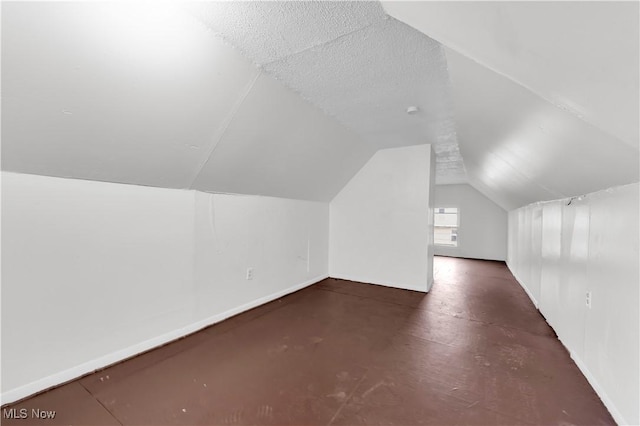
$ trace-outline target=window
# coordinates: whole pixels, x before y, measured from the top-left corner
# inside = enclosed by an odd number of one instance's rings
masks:
[[[434,244],[444,246],[457,247],[458,241],[458,208],[436,208],[434,211]]]

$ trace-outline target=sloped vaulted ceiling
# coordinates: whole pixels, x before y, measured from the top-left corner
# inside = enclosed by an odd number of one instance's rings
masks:
[[[638,180],[638,2],[268,2],[244,2],[112,2],[5,2],[2,9],[2,170],[155,186],[329,201],[378,149],[432,143],[436,151],[436,184],[469,182],[507,210],[536,201],[572,196]],[[406,114],[408,106],[418,106],[417,114]]]
[[[19,2],[2,4],[2,169],[17,172],[164,187],[263,195],[323,201],[329,201],[374,153],[374,149],[349,130],[263,72],[182,9],[180,4],[121,2]]]
[[[189,4],[190,11],[210,29],[236,47],[268,73],[356,133],[371,147],[375,149],[431,143],[436,151],[436,183],[466,183],[465,171],[456,140],[450,84],[443,50],[439,44],[418,31],[386,15],[379,1],[263,1],[241,2],[206,2]],[[419,107],[416,115],[408,115],[406,109],[411,106]]]
[[[216,192],[230,192],[329,201],[379,148],[432,143],[436,146],[439,179],[444,182],[460,182],[466,179],[455,135],[448,74],[442,48],[427,36],[387,16],[378,2],[178,2],[168,5],[164,2],[4,2],[2,18],[2,169],[16,172]],[[420,107],[416,115],[406,115],[408,105]]]
[[[458,140],[471,184],[508,210],[537,201],[573,196],[638,181],[640,161],[638,147],[639,115],[639,32],[639,2],[417,2],[390,1],[382,3],[389,14],[423,32],[444,45],[453,87]]]

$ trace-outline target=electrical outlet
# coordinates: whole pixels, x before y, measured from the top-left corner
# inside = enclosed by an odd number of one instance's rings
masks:
[[[592,303],[592,298],[591,293],[592,292],[588,291],[586,293],[586,304],[587,308],[591,309]]]
[[[253,279],[254,269],[252,267],[248,267],[246,271],[246,280],[251,280]]]

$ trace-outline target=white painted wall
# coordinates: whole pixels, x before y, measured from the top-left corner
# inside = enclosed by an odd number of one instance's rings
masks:
[[[428,279],[427,291],[430,290],[433,283],[434,276],[433,267],[434,245],[434,236],[433,232],[434,218],[435,184],[437,176],[435,148],[434,150],[433,147],[429,150],[430,159],[429,168],[428,195],[427,234],[428,253],[427,257],[428,261],[427,268],[427,281]]]
[[[640,184],[632,184],[589,194],[580,198],[558,200],[524,207],[509,212],[509,234],[508,265],[570,352],[572,357],[601,398],[619,424],[640,424],[639,406],[640,392],[639,342],[640,338],[639,309],[640,282],[639,197]],[[591,309],[586,306],[586,292],[591,292],[592,302]]]
[[[7,403],[161,344],[324,278],[328,275],[328,204],[257,196],[213,195],[196,192],[46,177],[2,172],[2,403]],[[254,267],[254,280],[245,281],[246,267]]]
[[[455,207],[459,208],[458,247],[434,246],[434,253],[438,255],[493,260],[506,260],[507,250],[507,231],[508,219],[506,211],[471,186],[466,184],[458,185],[435,185],[435,201],[434,208]]]
[[[379,150],[332,201],[330,206],[330,260],[329,274],[333,277],[428,292],[432,283],[432,258],[430,251],[433,229],[432,208],[429,204],[433,189],[433,156],[430,144],[410,147]]]
[[[328,264],[329,204],[268,197],[221,194],[211,194],[195,192],[195,230],[195,291],[198,296],[196,310],[199,320],[211,316],[211,312],[226,312],[255,299],[266,298],[285,289],[290,289],[304,283],[317,281],[328,276]],[[249,266],[254,268],[252,281],[246,280],[246,270]]]

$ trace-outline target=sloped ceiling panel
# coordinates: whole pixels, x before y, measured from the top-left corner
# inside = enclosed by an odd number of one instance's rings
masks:
[[[284,88],[282,84],[263,74],[258,79],[229,124],[208,161],[199,174],[193,185],[195,189],[220,192],[262,194],[296,199],[331,200],[376,151],[358,139],[340,124],[303,100],[299,95]]]
[[[548,200],[583,194],[606,188],[639,181],[639,162],[638,151],[619,139],[584,121],[567,111],[556,107],[525,88],[458,53],[446,51],[454,88],[458,135],[468,173],[475,186],[507,210],[541,200]]]
[[[216,1],[212,2],[189,2],[185,7],[203,22],[217,35],[222,37],[231,44],[237,47],[257,64],[262,65],[325,43],[365,27],[386,18],[386,14],[379,2],[365,1]]]
[[[596,127],[637,148],[639,143],[639,42],[639,2],[592,2],[588,1],[536,2],[421,2],[385,1],[383,5],[389,14],[421,31],[450,48],[521,84],[558,107],[565,109]]]
[[[505,208],[509,209],[536,201],[577,195],[617,185],[638,181],[638,3],[601,2],[401,2],[384,2],[385,10],[391,15],[413,26],[448,47],[447,56],[456,106],[456,128],[470,183]]]
[[[16,3],[3,3],[2,21],[2,169],[8,171],[175,188],[188,188],[197,169],[230,111],[259,71],[233,49],[184,16],[164,10],[140,10],[123,3]]]
[[[438,148],[436,162],[436,180],[444,177],[442,172],[454,171],[439,165],[457,166],[458,175],[445,177],[464,179],[464,170],[457,146],[446,61],[440,45],[426,37],[415,36],[416,31],[393,19],[386,19],[355,32],[264,66],[266,70],[357,132],[369,143],[379,149],[431,143]],[[409,116],[406,111],[410,105],[419,106],[419,112]]]
[[[29,3],[3,3],[2,24],[2,169],[16,172],[173,188],[196,189],[329,201],[376,150],[363,144],[359,137],[267,75],[178,5],[130,2],[59,2]]]
[[[444,54],[439,44],[404,24],[386,16],[378,2],[231,2],[227,3],[206,3],[191,5],[192,13],[214,31],[244,52],[269,73],[357,133],[374,149],[432,143],[436,153],[436,182],[441,183],[466,182],[464,167],[457,144],[452,113],[450,87]],[[406,115],[408,106],[416,106],[420,109],[415,115]]]

